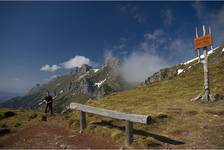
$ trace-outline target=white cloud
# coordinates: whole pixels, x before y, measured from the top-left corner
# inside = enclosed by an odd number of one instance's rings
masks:
[[[90,65],[91,63],[90,59],[84,56],[76,56],[74,57],[63,63],[62,62],[63,67],[67,69],[71,69],[76,67],[80,67],[85,64]]]
[[[52,72],[56,71],[61,68],[61,67],[57,65],[53,65],[51,66],[47,64],[43,66],[39,69],[42,71]]]
[[[144,40],[141,44],[140,42],[140,49],[144,50],[145,51],[150,51],[152,53],[156,53],[156,51],[157,51],[159,47],[164,46],[164,45],[167,41],[167,39],[163,30],[158,29],[156,30],[152,33],[146,33],[144,36]]]
[[[188,50],[189,51],[193,49],[193,47],[189,47],[192,45],[188,43],[190,43],[190,42],[182,40],[183,39],[174,39],[170,44],[169,49],[170,47],[170,50],[176,53],[185,53],[186,51],[184,50]]]
[[[40,71],[53,72],[54,72],[62,68],[69,69],[75,68],[76,67],[80,67],[85,64],[90,65],[96,65],[96,63],[90,61],[90,59],[84,56],[76,56],[72,58],[67,61],[64,62],[59,64],[60,65],[56,65],[56,64],[51,66],[48,64],[43,65],[40,69]]]
[[[123,64],[121,68],[121,76],[129,82],[135,83],[136,82],[142,82],[154,73],[160,69],[168,65],[168,64],[165,60],[160,57],[156,55],[151,54],[148,52],[142,52],[136,53],[138,52],[133,52],[131,55],[125,58]]]
[[[167,33],[160,29],[155,30],[155,31],[145,34],[143,39],[133,51],[130,55],[122,56],[122,64],[118,71],[126,81],[134,83],[135,82],[142,82],[154,73],[158,71],[162,68],[167,67],[174,63],[181,62],[192,57],[194,52],[192,42],[185,38],[179,37],[171,38]],[[117,56],[116,58],[110,50],[105,57],[105,62],[108,62],[108,60],[113,60],[113,62],[116,62]]]
[[[137,13],[133,15],[133,17],[136,21],[140,23],[140,24],[145,22],[146,21],[146,17],[140,14],[141,13]]]
[[[119,59],[122,59],[122,63],[120,67],[121,68],[115,68],[115,73],[119,73],[125,80],[131,83],[137,83],[142,82],[154,73],[158,71],[162,68],[167,66],[170,64],[162,57],[157,54],[158,50],[162,47],[163,48],[168,44],[167,40],[168,40],[164,31],[158,29],[151,33],[146,33],[142,42],[139,43],[136,49],[135,48],[131,54],[127,56],[127,55],[119,58],[113,55],[112,51],[108,51],[105,56],[105,63],[111,62],[115,63],[119,61]]]
[[[137,5],[127,4],[121,4],[123,5],[119,5],[118,7],[121,12],[128,15],[132,17],[133,19],[134,20],[141,24],[147,21],[147,17],[143,15],[142,10],[141,12],[141,7]]]
[[[58,75],[54,75],[50,77],[50,80],[54,79],[60,76]]]
[[[177,63],[178,61],[176,60],[182,61],[186,59],[189,59],[191,55],[192,56],[194,52],[193,45],[192,46],[193,43],[191,39],[188,39],[184,37],[181,37],[181,35],[177,37],[172,38],[167,33],[160,29],[158,29],[150,33],[146,33],[144,36],[144,38],[143,42],[140,43],[140,50],[144,50],[143,51],[148,53],[151,55],[155,55],[157,56],[166,53],[166,57],[163,59],[165,59],[170,62],[174,62]]]
[[[194,56],[194,53],[195,51],[193,47],[193,42],[188,39],[178,38],[174,39],[170,42],[169,48],[168,46],[169,50],[169,59],[172,60],[176,58],[178,58],[180,60],[184,61]]]
[[[169,9],[165,9],[167,10],[162,11],[162,16],[164,24],[165,25],[171,25],[172,24],[174,20],[174,16],[171,10]]]
[[[112,46],[111,48],[107,48],[105,49],[106,53],[105,52],[104,58],[107,58],[105,56],[109,54],[109,53],[116,52],[117,55],[126,55],[128,53],[127,48],[127,41],[128,39],[124,37],[120,37],[118,44]]]

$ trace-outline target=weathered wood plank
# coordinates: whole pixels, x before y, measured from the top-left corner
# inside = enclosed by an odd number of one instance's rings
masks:
[[[209,100],[210,90],[209,81],[209,77],[208,62],[208,51],[207,47],[205,47],[203,48],[204,52],[204,61],[203,65],[204,69],[204,81],[205,95],[205,99],[208,100]],[[207,35],[206,34],[206,30],[204,24],[203,26],[203,36]]]
[[[80,133],[84,132],[83,131],[86,127],[86,113],[82,111],[80,111]]]
[[[151,120],[151,117],[147,115],[142,115],[130,114],[119,112],[109,110],[100,108],[98,108],[90,106],[84,105],[77,103],[71,103],[70,105],[70,109],[74,109],[89,113],[90,113],[102,116],[113,118],[115,119],[126,120],[133,122],[136,122],[145,124],[149,124]]]
[[[130,145],[133,141],[133,123],[127,120],[126,121],[125,129],[126,139],[126,145]]]

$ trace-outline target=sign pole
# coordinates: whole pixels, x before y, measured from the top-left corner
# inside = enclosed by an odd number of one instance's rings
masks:
[[[211,27],[209,25],[209,34],[212,35],[211,32]],[[211,49],[213,49],[213,45],[211,45]]]
[[[200,49],[198,47],[197,50],[198,62],[199,64],[201,62],[200,55]],[[196,33],[195,31],[196,38],[200,37],[198,35],[197,26],[196,28]]]
[[[211,46],[212,44],[212,40],[211,29],[209,26],[208,33],[207,35],[206,33],[206,29],[204,24],[203,27],[203,34],[200,38],[198,35],[197,27],[196,29],[194,42],[195,46],[196,51],[197,49],[198,57],[198,62],[201,62],[203,64],[204,74],[204,87],[205,93],[201,98],[201,99],[209,101],[211,99],[213,99],[211,95],[210,94],[209,76],[208,61],[208,46]],[[201,61],[200,56],[200,51],[201,47],[203,49],[204,59],[205,60]]]
[[[210,92],[209,83],[209,77],[208,62],[208,51],[207,46],[203,48],[204,52],[204,60],[203,64],[204,72],[204,82],[205,94],[204,96],[205,100],[209,101],[210,97],[209,99]],[[203,26],[203,36],[207,35],[206,34],[206,30],[204,24]]]

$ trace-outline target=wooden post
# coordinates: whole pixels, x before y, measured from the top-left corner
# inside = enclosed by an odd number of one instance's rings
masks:
[[[126,121],[125,129],[126,139],[126,145],[130,145],[133,141],[133,123],[127,120]]]
[[[84,132],[83,131],[86,127],[86,113],[82,111],[80,111],[80,133]]]
[[[126,138],[125,143],[126,145],[130,145],[133,141],[133,122],[136,122],[145,124],[149,124],[151,121],[151,117],[147,115],[128,114],[126,113],[109,110],[106,109],[89,106],[77,103],[71,103],[69,107],[71,109],[75,109],[80,111],[80,132],[81,134],[86,126],[86,113],[89,113],[101,116],[108,117],[116,119],[125,120],[125,136]]]
[[[204,52],[204,61],[203,65],[204,71],[204,81],[205,95],[205,100],[209,100],[210,91],[209,84],[209,77],[208,62],[208,51],[207,47],[205,47],[203,48]],[[207,35],[206,34],[205,26],[203,24],[203,36]]]
[[[200,49],[197,49],[198,62],[199,64],[201,62],[200,53]]]
[[[208,53],[207,47],[205,47],[204,50],[204,61],[203,65],[204,69],[204,81],[205,95],[205,100],[209,100],[210,89],[209,86],[209,77],[208,62],[208,57],[207,53]]]
[[[211,31],[211,27],[209,25],[209,34],[212,35]],[[213,49],[213,45],[211,45],[211,49]]]
[[[198,47],[197,51],[198,61],[199,64],[201,62],[200,55],[200,49]],[[198,34],[197,27],[196,28],[195,37],[198,38]]]

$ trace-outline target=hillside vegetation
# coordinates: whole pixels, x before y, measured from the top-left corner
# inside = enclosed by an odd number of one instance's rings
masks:
[[[16,131],[16,129],[20,128],[32,123],[36,123],[40,121],[46,121],[46,116],[44,113],[31,111],[32,110],[21,110],[15,109],[1,108],[0,111],[0,136]]]
[[[130,147],[141,148],[204,148],[224,148],[224,100],[212,102],[198,101],[193,102],[190,100],[203,92],[203,68],[202,64],[198,64],[196,60],[186,65],[181,64],[174,67],[185,69],[182,73],[174,77],[165,79],[161,81],[143,85],[127,91],[114,93],[104,97],[98,101],[90,101],[88,104],[93,106],[105,108],[118,111],[139,114],[144,114],[151,115],[154,121],[149,125],[134,124],[135,131],[134,140],[134,144]],[[124,122],[106,118],[96,117],[92,115],[88,115],[87,120],[89,123],[85,132],[89,132],[106,136],[110,136],[121,145],[124,141]],[[224,54],[222,51],[223,47],[218,47],[209,57],[209,66],[210,74],[211,92],[214,93],[224,94]],[[75,128],[79,128],[79,117],[77,112],[72,112],[67,117],[71,126]]]

